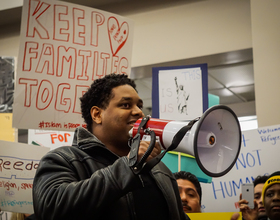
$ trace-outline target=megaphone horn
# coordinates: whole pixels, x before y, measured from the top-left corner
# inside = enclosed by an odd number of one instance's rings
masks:
[[[206,110],[203,115],[199,118],[185,134],[182,140],[174,151],[188,154],[194,156],[201,170],[210,177],[219,177],[224,175],[229,172],[234,165],[239,155],[241,144],[241,134],[240,125],[236,115],[230,108],[224,105],[216,105]],[[151,118],[146,122],[146,127],[155,132],[156,135],[163,149],[167,149],[171,144],[174,137],[180,129],[187,125],[191,121],[177,121]],[[136,135],[141,119],[139,119],[134,125],[133,129],[131,131],[132,136]],[[145,135],[143,131],[141,135]]]

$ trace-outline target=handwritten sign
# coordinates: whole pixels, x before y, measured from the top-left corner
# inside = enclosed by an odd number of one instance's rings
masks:
[[[126,18],[107,12],[92,8],[77,5],[60,1],[49,1],[25,0],[23,5],[18,65],[17,72],[14,108],[13,126],[19,128],[28,128],[50,130],[64,130],[69,131],[73,130],[78,126],[84,126],[80,111],[80,103],[79,99],[87,89],[93,81],[111,73],[124,74],[130,75],[133,29],[132,21]]]
[[[160,118],[165,119],[171,119],[172,116],[172,120],[189,119],[193,119],[201,116],[203,112],[202,101],[202,76],[200,68],[191,68],[187,69],[165,70],[159,71],[159,94],[160,114]]]
[[[153,110],[152,117],[157,118],[173,120],[192,120],[202,115],[202,113],[208,109],[208,77],[207,64],[199,64],[195,65],[166,67],[157,67],[153,68],[153,78],[152,76],[153,84],[152,94]]]
[[[71,146],[72,144],[73,139],[74,135],[74,132],[55,131],[49,130],[40,130],[28,129],[28,143],[42,146],[49,147],[51,150],[58,147],[65,146]]]
[[[202,201],[205,212],[233,212],[239,210],[235,203],[239,200],[239,196],[241,192],[241,187],[242,183],[251,183],[259,175],[271,174],[272,173],[280,170],[280,164],[279,160],[280,150],[280,125],[276,125],[242,132],[242,145],[240,153],[235,165],[229,173],[219,178],[213,178],[211,184],[202,184]]]
[[[27,213],[33,213],[32,189],[33,183],[33,179],[41,157],[47,153],[50,149],[45,147],[41,147],[32,145],[3,141],[0,141],[0,206],[1,210],[14,212]]]

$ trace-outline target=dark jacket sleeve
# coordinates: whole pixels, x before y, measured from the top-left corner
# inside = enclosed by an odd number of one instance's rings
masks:
[[[73,161],[69,161],[65,155],[58,151],[57,151],[47,153],[41,160],[34,179],[33,188],[33,193],[34,211],[38,220],[73,219],[93,219],[101,215],[102,212],[106,212],[106,208],[108,204],[112,204],[129,192],[137,188],[142,187],[141,181],[138,176],[131,171],[128,165],[128,160],[126,157],[122,157],[116,160],[114,164],[97,170],[87,178],[83,178],[87,176],[87,169],[95,169],[90,167],[82,167],[79,170],[79,166],[86,166],[82,163]]]
[[[173,174],[172,173],[164,163],[160,162],[157,166],[152,169],[152,171],[154,175],[158,186],[162,191],[166,193],[166,197],[168,201],[169,212],[172,218],[172,219],[181,220],[190,220],[189,216],[184,212],[178,187],[177,182]]]

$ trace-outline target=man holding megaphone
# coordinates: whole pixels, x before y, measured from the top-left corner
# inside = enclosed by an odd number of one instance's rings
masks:
[[[159,160],[155,160],[161,152],[160,144],[155,141],[153,133],[146,129],[153,136],[151,141],[141,141],[138,136],[133,139],[131,147],[127,144],[130,137],[129,132],[133,127],[136,121],[144,116],[142,110],[143,103],[137,93],[135,83],[125,75],[111,74],[94,81],[91,86],[81,99],[82,116],[87,124],[87,129],[80,127],[76,129],[72,147],[66,146],[52,150],[42,158],[34,179],[33,192],[34,211],[37,219],[42,220],[100,219],[104,220],[118,219],[122,220],[139,219],[152,220],[156,219],[167,220],[178,220],[189,219],[183,210],[176,181],[170,170]]]

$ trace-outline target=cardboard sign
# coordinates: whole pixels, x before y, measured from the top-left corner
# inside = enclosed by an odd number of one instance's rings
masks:
[[[26,128],[50,130],[59,130],[72,131],[79,126],[84,126],[80,111],[80,102],[79,98],[83,95],[93,81],[111,73],[124,74],[130,75],[133,31],[132,21],[126,18],[110,13],[96,9],[77,5],[60,1],[47,1],[25,0],[23,5],[18,64],[16,82],[15,99],[14,103],[13,126],[17,128]]]
[[[49,148],[31,145],[4,141],[0,141],[0,206],[1,210],[6,211],[24,213],[33,213],[33,206],[32,193],[33,179],[40,160],[42,156],[46,154],[50,150]]]

